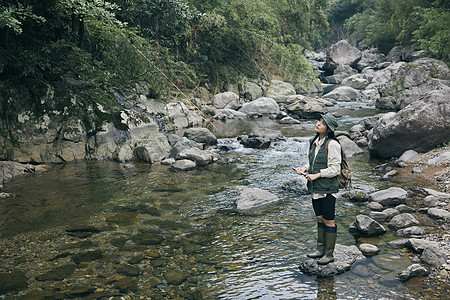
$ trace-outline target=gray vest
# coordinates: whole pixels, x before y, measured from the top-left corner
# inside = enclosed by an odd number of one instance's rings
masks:
[[[339,192],[339,184],[337,176],[330,178],[325,178],[321,177],[313,181],[308,181],[308,189],[311,193],[330,194]],[[328,138],[326,139],[320,148],[314,160],[314,156],[316,148],[316,144],[314,143],[311,148],[309,154],[309,160],[310,166],[309,173],[314,174],[319,173],[321,169],[326,169],[328,166],[328,160],[325,148],[326,142]]]

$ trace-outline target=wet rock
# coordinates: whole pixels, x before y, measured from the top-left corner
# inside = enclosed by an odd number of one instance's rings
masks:
[[[241,105],[240,100],[239,102],[239,97],[236,93],[232,92],[225,92],[223,93],[217,94],[213,97],[212,101],[212,105],[219,109],[227,108],[236,109],[240,107]]]
[[[393,208],[388,208],[382,211],[386,216],[386,220],[385,218],[386,221],[390,221],[393,217],[400,214],[401,213],[397,210]]]
[[[171,148],[166,136],[161,133],[155,135],[144,140],[138,142],[133,152],[136,158],[141,161],[146,162],[152,163],[160,162],[168,156],[170,152]]]
[[[396,235],[405,237],[418,236],[423,236],[426,232],[419,226],[413,226],[409,227],[400,229],[396,232]]]
[[[97,260],[102,258],[103,256],[103,252],[100,250],[94,250],[90,251],[82,252],[81,253],[73,255],[72,258],[73,261],[78,264],[82,262],[87,262]]]
[[[388,172],[392,170],[392,166],[391,166],[387,163],[379,165],[374,168],[371,169],[371,171],[375,172],[379,172],[383,173]]]
[[[414,213],[417,211],[413,208],[405,205],[405,204],[401,204],[397,206],[396,205],[395,210],[396,210],[401,213]]]
[[[367,204],[367,208],[374,211],[382,211],[384,208],[384,206],[377,202],[370,202]]]
[[[352,235],[359,236],[371,237],[372,236],[379,236],[385,233],[386,229],[379,223],[373,219],[365,215],[358,215],[356,218],[355,222],[354,222],[349,226],[349,230]]]
[[[429,271],[424,267],[419,264],[413,264],[399,274],[398,275],[399,279],[403,281],[406,281],[412,278],[417,277],[425,276],[429,274]]]
[[[60,281],[66,278],[72,274],[75,270],[76,266],[72,264],[67,264],[69,265],[64,265],[56,268],[48,272],[41,275],[36,276],[36,280],[43,281]]]
[[[131,225],[136,223],[137,219],[137,213],[131,212],[122,212],[124,213],[120,213],[107,217],[106,220],[109,223],[124,225]]]
[[[388,172],[382,176],[382,179],[386,180],[391,178],[392,177],[393,177],[399,173],[395,170],[392,170]]]
[[[237,208],[239,210],[250,210],[279,200],[278,196],[270,192],[257,188],[245,188],[238,198],[236,202]]]
[[[141,272],[141,270],[137,267],[136,267],[129,265],[122,265],[117,268],[117,273],[122,274],[128,276],[136,276],[140,274]]]
[[[430,245],[429,245],[424,249],[420,258],[421,261],[435,268],[439,268],[446,263],[446,254],[442,251],[438,245],[434,244]]]
[[[236,119],[246,119],[247,117],[247,115],[241,112],[231,109],[221,109],[217,111],[217,112],[214,116],[214,118],[219,120]]]
[[[141,261],[145,259],[145,256],[143,255],[137,255],[132,257],[128,260],[128,264],[129,263],[132,265],[140,263]]]
[[[179,285],[185,281],[189,276],[190,275],[189,273],[185,271],[173,270],[168,270],[164,275],[165,278],[169,284],[178,285]]]
[[[418,253],[422,253],[426,247],[427,248],[429,246],[435,246],[439,245],[435,242],[428,241],[423,239],[413,238],[411,238],[408,240],[407,247],[410,248],[413,252]]]
[[[266,138],[270,140],[275,142],[276,141],[284,140],[285,139],[282,134],[281,131],[277,130],[270,129],[266,128],[258,127],[254,127],[256,128],[253,128],[249,135],[249,137],[259,137]]]
[[[288,116],[287,116],[283,118],[278,122],[281,124],[301,124],[302,122],[298,120]]]
[[[361,90],[367,87],[369,84],[368,80],[366,79],[364,75],[360,74],[356,74],[345,78],[342,80],[341,85],[346,86],[359,90]]]
[[[84,238],[89,237],[95,233],[99,233],[100,231],[101,230],[92,226],[86,226],[82,225],[80,226],[76,226],[66,229],[66,231],[69,235],[78,237],[80,238]]]
[[[370,211],[369,217],[373,219],[378,222],[385,222],[387,218],[387,214],[384,212],[372,211],[371,213]]]
[[[327,52],[327,55],[325,65],[323,66],[324,70],[329,72],[333,72],[339,64],[346,65],[354,66],[360,61],[362,57],[362,53],[356,48],[351,45],[345,40],[341,40],[331,46]]]
[[[414,226],[419,226],[420,224],[412,214],[407,213],[404,213],[394,216],[388,225],[388,227],[394,230],[398,230],[404,228]]]
[[[121,279],[116,282],[116,285],[119,290],[123,292],[136,292],[138,289],[138,282],[136,279],[128,277],[126,277]]]
[[[204,128],[190,128],[185,131],[185,132],[183,136],[198,143],[202,143],[206,146],[212,145],[216,145],[217,143],[217,139],[215,135],[211,133],[210,129]]]
[[[245,136],[240,136],[239,135],[238,140],[244,147],[251,148],[262,149],[266,149],[270,147],[271,143],[270,139],[262,137],[250,137],[243,135]]]
[[[371,244],[365,243],[362,244],[358,246],[359,250],[367,257],[373,256],[379,253],[380,251],[380,249],[376,246]]]
[[[387,244],[390,248],[395,249],[401,249],[407,247],[408,243],[409,243],[409,239],[398,239],[400,240],[396,240],[388,242]]]
[[[431,217],[435,219],[442,219],[446,220],[450,219],[450,212],[446,210],[432,207],[428,209],[427,214]]]
[[[316,259],[309,259],[303,262],[299,265],[299,269],[306,274],[313,275],[320,277],[325,277],[340,274],[351,269],[352,265],[357,262],[364,259],[364,256],[360,250],[355,246],[347,246],[336,244],[334,255],[335,261],[323,266],[318,264]]]
[[[190,160],[184,159],[182,160],[178,160],[170,166],[172,167],[170,168],[176,169],[174,170],[187,171],[192,170],[196,168],[196,163]]]
[[[19,271],[8,272],[0,272],[0,294],[11,292],[11,291],[24,289],[28,287],[28,279],[26,276],[25,272]]]
[[[376,202],[384,206],[396,206],[400,204],[404,204],[406,203],[408,194],[407,193],[404,189],[395,187],[391,187],[391,188],[384,190],[372,193],[369,196],[369,200],[372,201]]]
[[[309,193],[307,186],[307,179],[302,176],[296,176],[296,177],[287,181],[283,183],[282,188],[285,190],[294,192],[300,194],[305,194]]]
[[[141,231],[140,233],[132,237],[132,240],[136,243],[142,245],[157,245],[161,244],[164,239],[162,236],[157,233],[150,231]]]

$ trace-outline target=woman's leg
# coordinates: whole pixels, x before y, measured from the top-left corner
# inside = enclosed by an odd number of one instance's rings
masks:
[[[325,253],[325,232],[326,228],[324,222],[322,210],[320,203],[320,201],[313,199],[312,202],[314,211],[316,215],[317,223],[317,244],[316,249],[314,252],[307,254],[308,257],[313,258],[321,258]]]
[[[329,194],[326,197],[321,199],[321,205],[323,213],[323,217],[325,226],[325,254],[318,262],[319,264],[324,265],[334,261],[333,253],[335,246],[337,234],[337,227],[335,223],[335,206],[336,198]]]

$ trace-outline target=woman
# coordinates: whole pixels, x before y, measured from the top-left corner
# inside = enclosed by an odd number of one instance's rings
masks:
[[[309,151],[307,163],[304,167],[294,169],[298,175],[304,175],[308,181],[308,188],[312,195],[312,202],[318,225],[317,247],[315,252],[306,255],[311,258],[319,258],[318,264],[325,265],[334,261],[333,252],[335,247],[337,231],[337,227],[335,223],[335,205],[339,190],[339,183],[337,177],[340,173],[341,155],[341,146],[335,137],[334,132],[338,125],[335,118],[332,114],[327,113],[318,121],[315,127],[316,135],[311,141]]]

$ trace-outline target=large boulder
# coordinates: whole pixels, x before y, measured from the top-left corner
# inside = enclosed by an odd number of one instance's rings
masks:
[[[287,99],[291,104],[286,107],[288,111],[302,118],[311,118],[316,119],[322,114],[328,112],[327,106],[332,106],[333,104],[329,101],[324,99],[318,98],[313,98],[301,95],[294,95],[296,96],[291,96]]]
[[[335,44],[330,47],[327,53],[327,57],[323,69],[328,72],[333,72],[339,64],[355,66],[362,57],[362,53],[356,48],[352,46],[345,40],[341,40]]]
[[[161,133],[159,133],[154,136],[144,141],[138,143],[134,150],[134,154],[137,159],[142,161],[151,163],[160,162],[165,158],[169,156],[171,148],[166,136]]]
[[[359,91],[351,87],[347,86],[341,86],[324,95],[323,94],[323,98],[329,98],[337,100],[357,100],[361,98],[361,95]]]
[[[282,188],[288,191],[294,192],[300,194],[308,194],[309,192],[307,186],[307,179],[303,176],[296,176],[296,177],[287,181],[283,183]]]
[[[450,87],[450,70],[444,62],[429,58],[423,58],[408,64],[403,64],[379,90],[381,97],[376,103],[377,108],[384,109],[398,110],[404,108],[409,104],[420,99],[425,94],[430,91],[440,89],[444,87]]]
[[[255,100],[263,96],[263,90],[260,84],[258,84],[254,82],[245,82],[243,89],[244,89],[244,98],[250,100]]]
[[[423,251],[420,260],[425,263],[435,268],[439,268],[446,263],[446,253],[437,245],[428,245]]]
[[[263,115],[276,114],[280,111],[279,105],[278,104],[274,99],[266,97],[262,97],[248,103],[244,103],[240,109],[238,111],[243,113],[247,115],[259,114]]]
[[[265,94],[266,97],[274,99],[276,102],[281,103],[286,102],[286,100],[289,96],[297,94],[295,89],[294,86],[289,83],[284,82],[279,80],[271,80],[270,84]]]
[[[332,75],[327,76],[323,78],[323,81],[328,84],[339,84],[346,78],[350,76],[358,74],[356,70],[351,67],[347,65],[339,64],[334,71],[334,74]]]
[[[342,245],[340,244],[336,244],[334,254],[335,261],[330,263],[326,265],[319,265],[316,259],[309,259],[303,262],[299,265],[299,269],[306,274],[321,277],[333,276],[334,275],[341,274],[351,269],[351,268],[355,263],[364,259],[365,258],[362,252],[355,245],[349,246]]]
[[[217,143],[217,139],[216,137],[209,129],[205,128],[190,128],[185,131],[183,136],[198,143],[202,143],[206,146],[212,145],[216,145]]]
[[[204,166],[208,164],[213,162],[215,159],[215,157],[212,152],[205,151],[194,147],[194,148],[187,149],[183,150],[177,155],[176,159],[181,160],[189,160],[193,161],[199,166]]]
[[[412,214],[408,213],[403,213],[393,217],[388,225],[388,227],[394,230],[397,230],[413,226],[419,226],[420,224],[417,220]]]
[[[405,204],[407,200],[408,195],[406,191],[405,190],[401,188],[392,187],[390,188],[385,190],[377,191],[379,192],[374,192],[369,195],[369,201],[377,202],[378,203],[384,206],[396,206],[400,204]]]
[[[368,80],[366,79],[364,75],[358,74],[357,75],[353,75],[345,78],[341,83],[344,86],[348,86],[355,89],[361,90],[367,87],[369,84]]]
[[[373,129],[373,133],[369,137],[369,151],[371,156],[385,158],[398,157],[407,150],[413,150],[419,152],[426,152],[432,149],[437,145],[443,142],[450,140],[450,123],[448,120],[448,113],[450,110],[450,88],[433,91],[428,93],[420,99],[422,101],[417,101],[409,105],[397,113],[391,112],[383,115]]]
[[[359,154],[364,153],[364,150],[363,150],[353,141],[346,136],[344,135],[342,135],[338,137],[338,139],[344,152],[347,156],[353,156]]]
[[[284,138],[279,130],[266,129],[268,128],[255,127],[250,133],[249,135],[238,136],[238,141],[246,147],[249,148],[253,148],[264,149],[268,148],[271,144],[273,142],[285,139]]]
[[[279,200],[278,196],[268,191],[263,190],[259,188],[245,188],[242,192],[236,201],[237,209],[240,210],[246,211],[250,210],[255,209],[268,204]]]
[[[226,92],[224,93],[216,94],[213,98],[212,103],[216,108],[221,109],[228,108],[232,109],[236,109],[240,107],[241,106],[239,102],[239,97],[236,93],[232,92]]]
[[[352,235],[357,236],[363,236],[367,237],[378,236],[382,235],[386,233],[386,229],[379,223],[373,219],[365,215],[358,215],[355,221],[349,225],[349,231]]]
[[[370,49],[362,51],[362,55],[360,60],[357,63],[355,67],[360,72],[364,69],[369,67],[373,67],[378,64],[384,62],[386,59],[385,55],[380,53],[376,53],[376,49]]]
[[[179,139],[172,148],[169,156],[172,158],[177,158],[178,154],[184,150],[189,149],[194,147],[199,149],[203,149],[203,145],[200,143],[198,143],[185,137],[183,137]]]

